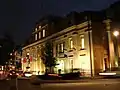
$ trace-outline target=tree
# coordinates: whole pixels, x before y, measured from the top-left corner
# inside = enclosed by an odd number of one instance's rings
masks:
[[[41,52],[41,58],[44,64],[45,64],[46,70],[49,70],[51,74],[54,70],[53,69],[56,65],[56,59],[57,58],[53,57],[53,46],[51,42],[47,42],[47,44],[46,42],[44,48],[42,45]]]
[[[0,38],[0,46],[1,44],[0,51],[0,64],[2,65],[6,64],[4,63],[6,62],[11,58],[10,53],[13,52],[14,47],[15,45],[14,41],[12,37],[13,36],[8,33],[5,33],[3,38]]]

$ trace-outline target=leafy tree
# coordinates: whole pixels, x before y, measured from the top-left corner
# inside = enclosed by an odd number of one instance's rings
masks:
[[[53,46],[51,42],[47,42],[46,44],[45,42],[45,46],[41,48],[41,58],[44,64],[45,64],[46,70],[48,69],[50,72],[51,74],[54,70],[53,69],[56,65],[56,59],[57,58],[53,57]]]

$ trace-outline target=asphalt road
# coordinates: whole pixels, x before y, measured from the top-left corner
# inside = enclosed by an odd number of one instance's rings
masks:
[[[43,83],[40,85],[32,85],[29,80],[18,80],[16,84],[16,81],[15,80],[1,81],[0,82],[0,90],[68,90],[66,89],[73,90],[119,90],[120,88],[120,79],[103,79],[99,80],[89,80],[82,82],[82,81],[75,83]],[[17,88],[16,87],[17,84]]]
[[[82,82],[73,83],[69,83],[63,84],[65,83],[57,84],[45,84],[41,86],[42,90],[50,90],[48,89],[53,90],[119,90],[120,88],[120,80],[113,79],[115,80],[98,80],[94,81]]]

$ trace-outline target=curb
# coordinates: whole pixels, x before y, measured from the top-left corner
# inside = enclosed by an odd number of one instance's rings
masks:
[[[104,78],[100,78],[96,77],[98,78],[85,78],[73,80],[43,80],[37,79],[32,81],[30,78],[18,78],[18,80],[30,80],[30,82],[44,83],[72,83],[85,82],[89,82],[97,80],[100,80]]]
[[[80,80],[37,80],[32,82],[37,82],[42,84],[43,83],[50,83],[48,84],[53,83],[74,83],[85,82],[89,82],[99,80],[103,80],[101,79],[80,79],[82,80],[78,79]]]

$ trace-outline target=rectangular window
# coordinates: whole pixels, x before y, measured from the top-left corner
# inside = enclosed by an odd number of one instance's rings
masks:
[[[61,52],[65,51],[64,50],[64,46],[62,42],[61,44]]]
[[[39,32],[39,40],[41,37],[41,32]]]
[[[39,29],[41,29],[41,26],[39,26]]]
[[[37,28],[35,28],[35,31],[37,31]]]
[[[43,37],[45,37],[45,28],[43,31]]]
[[[70,59],[70,64],[72,72],[73,70],[73,59]]]
[[[73,42],[72,38],[69,38],[70,46],[71,50],[73,47]]]
[[[84,35],[81,35],[80,37],[80,41],[81,49],[84,49],[85,48],[85,44],[83,43],[85,43],[84,39]]]
[[[62,52],[60,53],[64,52],[64,45],[65,44],[61,43],[59,44],[58,45],[58,51],[59,53]]]
[[[59,45],[59,53],[62,52],[61,47],[61,42]]]
[[[37,40],[37,34],[35,34],[35,40]]]
[[[70,47],[72,50],[73,46],[73,40],[71,40],[70,43]]]

